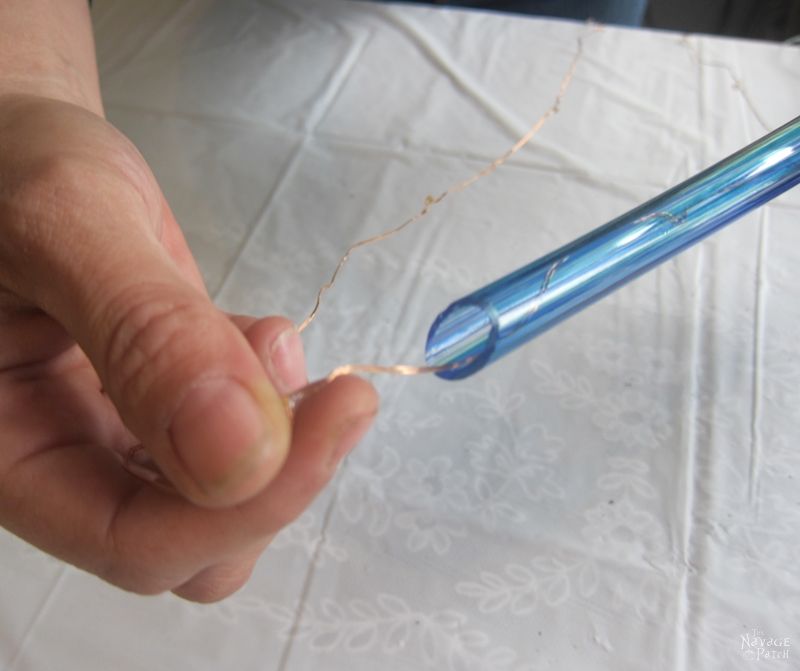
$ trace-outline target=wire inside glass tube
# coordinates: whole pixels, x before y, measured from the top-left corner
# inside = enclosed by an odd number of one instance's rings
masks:
[[[800,121],[799,117],[717,164],[644,204],[540,259],[455,302],[436,318],[429,332],[426,347],[426,361],[429,366],[451,366],[435,373],[444,379],[460,379],[470,375],[622,285],[800,182]]]

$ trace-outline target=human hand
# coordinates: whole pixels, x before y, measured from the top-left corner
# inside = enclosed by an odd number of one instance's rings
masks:
[[[256,560],[275,533],[298,515],[332,476],[337,463],[367,429],[378,406],[373,388],[358,378],[339,378],[301,403],[291,426],[281,397],[305,383],[305,372],[300,339],[287,319],[228,317],[212,306],[179,228],[147,165],[129,141],[97,115],[77,105],[31,95],[0,95],[0,524],[40,548],[125,589],[147,594],[170,590],[191,600],[210,601],[225,597],[245,583]],[[181,495],[160,492],[128,475],[111,454],[142,444]]]

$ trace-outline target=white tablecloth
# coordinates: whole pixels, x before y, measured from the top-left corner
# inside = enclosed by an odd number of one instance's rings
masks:
[[[466,381],[376,376],[383,407],[376,427],[309,511],[277,538],[244,590],[221,604],[200,607],[169,595],[147,598],[125,594],[0,532],[0,667],[6,671],[167,670],[479,671],[800,668],[800,189],[795,189]],[[582,34],[586,51],[560,111],[533,143],[493,176],[445,202],[426,220],[395,239],[356,253],[304,338],[313,377],[346,362],[421,363],[428,324],[449,302],[623,212],[789,120],[800,112],[800,48],[779,45],[609,28],[594,34],[585,25],[469,12],[318,0],[96,1],[94,12],[107,113],[139,146],[162,183],[214,295],[226,310],[302,318],[347,244],[404,221],[422,202],[503,152],[550,105]],[[789,658],[754,661],[757,634],[789,640],[789,648],[765,645],[767,654]]]

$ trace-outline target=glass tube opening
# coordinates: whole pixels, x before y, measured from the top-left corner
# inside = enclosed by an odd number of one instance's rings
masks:
[[[497,320],[491,307],[486,307],[476,303],[460,301],[450,306],[436,318],[428,334],[425,357],[427,365],[438,366],[465,363],[452,369],[438,372],[439,377],[451,380],[460,379],[473,374],[482,368],[489,360],[494,352],[497,335]]]

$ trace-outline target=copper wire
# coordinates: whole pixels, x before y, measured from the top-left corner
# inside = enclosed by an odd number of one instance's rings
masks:
[[[334,286],[341,271],[355,250],[390,238],[424,218],[437,205],[449,196],[464,191],[479,180],[493,173],[530,142],[550,119],[560,111],[561,103],[573,80],[577,66],[583,55],[584,36],[578,36],[577,47],[566,73],[562,79],[553,103],[531,127],[507,151],[477,172],[468,178],[451,186],[437,196],[428,196],[425,200],[422,208],[415,214],[396,227],[354,243],[349,246],[339,260],[329,280],[321,286],[317,294],[314,307],[296,329],[301,334],[315,319],[320,308],[324,295]],[[337,367],[322,379],[309,385],[287,399],[287,403],[290,410],[303,398],[318,387],[343,375],[358,373],[412,376],[453,370],[471,363],[472,357],[467,360],[439,366],[419,366],[407,364],[388,365],[366,364],[348,364]],[[595,24],[589,24],[589,32],[597,32],[602,28]]]
[[[419,374],[442,372],[451,370],[462,367],[468,363],[466,361],[455,364],[450,364],[435,366],[417,366],[400,364],[396,365],[354,364],[347,364],[337,367],[326,376],[326,381],[331,381],[341,376],[362,373],[372,374],[377,373],[388,373],[403,376],[411,376]]]
[[[583,36],[577,38],[577,48],[569,67],[561,82],[554,102],[545,112],[511,148],[469,178],[451,186],[437,196],[428,196],[420,210],[401,224],[384,232],[356,242],[349,246],[339,260],[329,280],[321,286],[317,294],[314,307],[296,329],[301,334],[314,320],[320,308],[323,297],[335,284],[342,269],[346,264],[355,250],[387,239],[394,236],[423,218],[437,205],[450,195],[464,191],[477,181],[491,174],[504,164],[534,138],[551,117],[559,112],[562,100],[571,84],[578,64],[583,54]],[[400,365],[402,366],[375,366],[381,370],[372,372],[393,372],[400,375],[409,375],[420,374],[408,371],[419,367]],[[360,372],[365,372],[369,366],[357,366]],[[590,30],[595,31],[600,27],[592,25]]]
[[[757,122],[765,132],[770,132],[774,127],[767,123],[757,108],[752,97],[743,82],[730,65],[724,62],[707,60],[703,58],[698,45],[693,42],[688,35],[684,35],[681,39],[682,44],[688,49],[693,60],[701,67],[715,68],[720,69],[727,73],[734,89],[739,91],[743,100]]]
[[[435,366],[418,366],[401,364],[395,365],[360,364],[345,364],[334,369],[324,377],[308,384],[296,391],[283,398],[290,418],[299,403],[315,393],[337,378],[342,376],[356,374],[387,374],[403,376],[411,376],[455,370],[469,365],[476,359],[473,355],[463,360],[447,364]]]
[[[298,332],[304,331],[316,317],[325,293],[333,287],[342,269],[356,249],[390,238],[425,217],[431,209],[450,195],[463,191],[482,178],[494,172],[532,140],[550,118],[559,112],[561,102],[571,83],[578,63],[583,53],[583,37],[577,38],[577,50],[561,83],[553,104],[509,150],[467,179],[453,185],[437,196],[427,196],[422,209],[397,227],[350,245],[340,259],[329,280],[319,289],[313,309],[297,328]],[[336,367],[324,377],[301,388],[283,399],[288,415],[292,416],[298,404],[337,378],[346,375],[362,373],[413,376],[454,370],[469,365],[475,360],[473,356],[463,360],[439,366],[420,366],[404,364],[390,365],[366,364],[347,364]],[[117,455],[125,469],[135,477],[165,492],[175,492],[175,488],[163,474],[156,463],[140,444]],[[590,25],[591,32],[599,30],[600,26]]]

